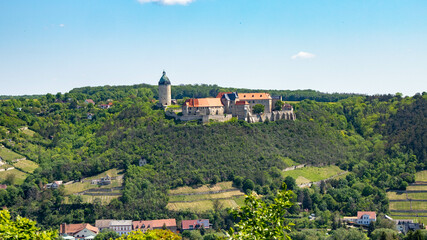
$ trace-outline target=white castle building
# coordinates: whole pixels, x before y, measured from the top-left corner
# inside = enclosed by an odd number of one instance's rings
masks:
[[[266,120],[274,121],[282,119],[291,120],[295,120],[296,119],[293,108],[290,104],[277,105],[276,103],[283,99],[280,97],[271,97],[269,93],[248,93],[226,92],[220,92],[216,98],[192,98],[186,100],[182,107],[181,115],[174,111],[166,111],[167,115],[183,121],[200,120],[207,123],[209,120],[224,121],[229,120],[233,117],[249,122],[262,122]],[[171,82],[164,71],[159,83],[159,103],[166,109],[171,103]],[[253,111],[254,106],[259,104],[264,105],[264,111],[256,115]]]

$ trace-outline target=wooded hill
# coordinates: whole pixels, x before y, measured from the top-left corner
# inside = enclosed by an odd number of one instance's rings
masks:
[[[0,101],[0,138],[3,145],[37,163],[41,166],[30,174],[22,185],[17,185],[10,179],[6,182],[9,186],[6,191],[0,189],[0,205],[4,205],[29,218],[36,219],[43,225],[50,226],[64,222],[93,222],[96,218],[145,219],[160,217],[181,216],[192,213],[172,213],[166,209],[168,189],[187,185],[191,186],[222,181],[234,181],[236,186],[244,190],[255,189],[269,198],[283,181],[281,170],[287,166],[285,159],[289,158],[296,162],[318,165],[336,164],[342,169],[352,172],[345,180],[336,181],[324,186],[323,192],[312,190],[308,192],[295,190],[304,208],[339,211],[343,214],[353,214],[358,210],[388,211],[385,188],[403,189],[414,180],[414,173],[426,167],[426,132],[427,97],[425,93],[403,98],[399,95],[367,96],[348,94],[325,94],[313,91],[268,91],[274,95],[282,95],[287,100],[303,100],[293,103],[297,117],[297,121],[281,121],[250,124],[235,120],[225,123],[211,123],[204,125],[194,122],[179,122],[166,118],[163,111],[154,107],[158,86],[136,85],[132,86],[81,88],[62,94],[48,94],[35,99],[18,98]],[[106,208],[95,204],[84,204],[78,198],[74,203],[64,204],[64,190],[44,190],[42,185],[55,180],[70,181],[92,176],[113,168],[125,169],[123,197],[113,200]],[[220,91],[240,90],[207,85],[173,86],[173,98],[215,96]],[[112,100],[113,104],[110,109],[101,109],[98,105]],[[35,132],[32,136],[19,129],[25,125]],[[149,164],[144,167],[137,167],[140,158],[145,158]],[[93,99],[96,104],[85,104],[84,99]],[[228,218],[223,214],[220,225]],[[368,199],[373,204],[364,205]],[[331,194],[324,194],[329,187]]]

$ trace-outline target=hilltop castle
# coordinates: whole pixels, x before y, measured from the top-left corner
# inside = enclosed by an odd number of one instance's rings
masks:
[[[233,117],[249,122],[262,122],[268,119],[268,120],[273,121],[282,119],[291,120],[295,120],[295,116],[292,105],[286,104],[275,104],[283,99],[280,97],[272,97],[267,93],[249,93],[223,92],[219,93],[216,98],[195,98],[187,99],[183,105],[181,110],[170,110],[166,108],[171,105],[171,83],[164,70],[163,74],[159,82],[159,104],[167,110],[166,113],[167,115],[183,121],[198,120],[202,120],[202,122],[208,122],[209,120],[222,121],[230,120]],[[253,110],[255,105],[260,105],[264,106],[264,111],[256,115]]]

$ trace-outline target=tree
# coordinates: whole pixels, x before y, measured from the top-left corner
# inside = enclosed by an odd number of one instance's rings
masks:
[[[0,210],[0,239],[8,240],[9,239],[23,239],[46,240],[52,240],[57,239],[58,235],[56,231],[40,231],[40,228],[36,227],[36,222],[23,217],[18,216],[15,221],[12,221],[8,210]]]
[[[119,237],[119,234],[116,232],[110,229],[103,229],[99,234],[98,233],[94,239],[95,240],[104,240],[115,239]]]
[[[243,183],[243,188],[244,192],[248,192],[246,191],[251,190],[249,191],[254,190],[255,186],[254,182],[253,181],[249,179],[245,179]]]
[[[283,106],[284,106],[284,102],[280,100],[278,100],[275,104],[275,110],[279,110],[278,111],[282,110]]]
[[[123,235],[119,238],[116,239],[118,240],[155,240],[153,239],[160,240],[179,240],[182,238],[181,237],[174,233],[168,230],[156,229],[154,230],[149,230],[145,233],[139,230],[130,232],[129,235]]]
[[[332,236],[329,238],[327,239],[334,240],[340,240],[344,239],[349,240],[363,240],[368,239],[366,235],[362,232],[356,229],[352,228],[353,229],[348,229],[340,228],[333,232]]]
[[[259,114],[263,112],[264,112],[265,108],[264,105],[260,104],[256,104],[255,106],[254,104],[253,111],[255,114]]]
[[[296,186],[296,181],[293,177],[289,176],[287,176],[284,181],[290,190],[294,190]]]
[[[287,210],[293,204],[290,200],[293,194],[291,190],[286,190],[286,184],[283,182],[282,189],[278,191],[276,196],[271,204],[267,204],[259,198],[255,191],[245,197],[245,206],[238,210],[231,211],[231,213],[235,218],[240,220],[235,226],[236,232],[231,228],[228,234],[231,239],[251,239],[255,240],[286,239],[290,239],[287,232],[290,232],[290,224],[286,224],[286,219],[283,217],[287,214]]]
[[[379,229],[377,229],[372,232],[371,237],[372,240],[383,240],[381,239],[390,240],[397,240],[399,239],[398,234],[396,230],[381,228]]]

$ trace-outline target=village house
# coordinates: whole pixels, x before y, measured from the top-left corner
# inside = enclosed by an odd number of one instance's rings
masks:
[[[344,217],[343,220],[352,224],[355,224],[368,226],[371,222],[375,222],[376,220],[376,212],[368,211],[358,211],[357,214],[357,216],[349,217]]]
[[[394,220],[396,223],[396,229],[400,232],[406,235],[409,231],[417,231],[415,230],[421,229],[420,224],[412,222],[414,221],[412,220],[408,220],[404,219],[406,220]]]
[[[186,230],[190,230],[199,229],[201,228],[208,229],[210,228],[209,219],[200,219],[196,220],[182,220],[181,224],[181,228],[183,231]]]
[[[0,189],[7,189],[7,185],[5,184],[0,184]]]
[[[106,104],[100,104],[99,107],[103,109],[110,109],[108,108],[112,107],[113,103],[111,102],[110,102]]]
[[[364,211],[358,211],[357,214],[357,218],[356,223],[360,225],[369,225],[371,222],[375,222],[376,220],[376,212]]]
[[[60,229],[59,234],[62,236],[67,235],[72,236],[76,239],[90,239],[94,237],[99,233],[99,229],[87,223],[75,224],[65,224],[65,223],[60,225]]]
[[[63,181],[54,181],[54,182],[46,184],[45,187],[47,189],[56,189],[61,185],[63,184]]]
[[[117,233],[121,236],[124,235],[128,235],[132,230],[132,220],[113,220],[110,222],[110,226],[109,228]]]
[[[145,166],[147,164],[147,160],[145,158],[141,158],[139,161],[139,166]]]
[[[112,219],[104,219],[100,220],[96,220],[95,222],[95,226],[99,229],[100,232],[105,229],[110,229],[110,225],[111,221],[115,221]]]
[[[177,228],[176,221],[175,219],[159,219],[161,220],[157,220],[137,221],[133,221],[132,226],[133,224],[133,230],[141,230],[142,232],[146,232],[147,230],[160,229],[166,228],[167,229],[173,232],[177,232]]]
[[[91,104],[95,106],[95,102],[91,99],[87,99],[83,102],[85,102],[85,104]]]

